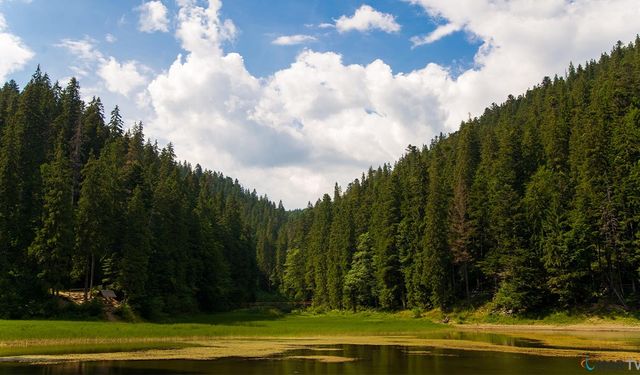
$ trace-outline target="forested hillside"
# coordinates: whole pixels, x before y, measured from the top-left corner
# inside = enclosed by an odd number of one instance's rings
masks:
[[[481,117],[464,122],[455,134],[441,135],[423,148],[410,147],[397,163],[370,170],[341,191],[337,185],[333,196],[327,195],[290,221],[278,241],[286,243],[287,253],[278,253],[277,280],[282,280],[281,289],[297,299],[312,299],[315,304],[335,308],[376,307],[387,309],[414,307],[449,307],[464,300],[491,301],[496,311],[523,312],[548,307],[561,308],[603,301],[629,307],[639,305],[640,225],[640,39],[630,46],[616,45],[612,52],[582,66],[569,65],[565,77],[545,78],[538,86],[517,97],[510,96],[504,104],[489,106]]]
[[[242,188],[236,181],[217,173],[176,161],[171,143],[162,149],[145,139],[141,122],[124,132],[122,119],[117,106],[106,120],[100,98],[85,104],[80,98],[78,82],[74,79],[63,89],[38,70],[21,92],[14,82],[6,83],[0,92],[0,274],[0,317],[23,317],[52,314],[51,295],[68,288],[90,289],[98,284],[116,290],[133,307],[147,317],[167,313],[225,309],[253,299],[258,287],[268,285],[256,263],[275,242],[276,228],[287,218],[284,208]]]
[[[280,291],[294,299],[329,308],[374,308],[450,307],[461,301],[491,302],[496,310],[519,312],[606,302],[637,308],[640,292],[640,39],[630,46],[616,45],[610,54],[576,67],[570,65],[564,77],[545,78],[538,86],[500,105],[492,104],[481,117],[468,120],[453,134],[441,135],[422,148],[409,146],[399,162],[367,171],[343,190],[338,186],[307,209],[289,212],[220,174],[177,162],[171,144],[162,149],[145,139],[141,123],[126,131],[117,107],[105,118],[99,98],[83,104],[75,78],[63,89],[38,70],[22,91],[13,81],[3,85],[0,98],[0,317],[20,317],[46,314],[47,301],[60,290],[101,285],[112,288],[142,315],[224,309],[254,299],[257,290]]]

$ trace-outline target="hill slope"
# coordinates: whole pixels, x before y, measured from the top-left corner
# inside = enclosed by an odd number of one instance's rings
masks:
[[[78,82],[73,78],[64,90],[39,70],[21,92],[13,81],[8,83],[0,90],[0,247],[0,317],[19,317],[56,314],[56,304],[49,296],[70,287],[88,289],[98,284],[114,289],[135,308],[147,316],[168,313],[224,309],[254,299],[257,287],[268,284],[260,271],[265,253],[274,245],[278,226],[288,217],[283,207],[244,189],[238,182],[217,173],[176,161],[171,144],[162,149],[144,139],[142,123],[125,132],[117,106],[106,122],[100,100],[95,98],[87,104],[80,99]]]
[[[487,108],[483,115],[462,124],[460,130],[450,135],[441,135],[421,149],[411,146],[397,163],[370,170],[343,191],[337,186],[332,198],[328,194],[286,226],[284,241],[290,250],[278,256],[281,288],[296,298],[312,298],[315,303],[333,308],[363,306],[390,309],[413,307],[449,307],[459,300],[492,301],[494,308],[515,313],[550,307],[561,308],[604,300],[624,306],[638,306],[640,250],[640,38],[629,46],[618,43],[611,53],[577,68],[570,64],[566,77],[544,78],[541,84],[517,97],[510,96],[505,103]]]
[[[640,255],[640,39],[627,46],[618,43],[610,54],[579,67],[570,66],[566,77],[547,78],[527,93],[486,109],[482,116],[464,123],[456,133],[440,136],[421,149],[411,146],[397,163],[370,170],[343,190],[339,187],[305,210],[289,212],[220,174],[177,162],[171,144],[162,149],[144,139],[141,123],[125,133],[117,107],[106,121],[99,98],[83,104],[75,78],[63,90],[38,70],[22,91],[11,81],[0,92],[0,318],[55,314],[50,296],[60,290],[101,284],[114,289],[143,315],[223,309],[254,299],[257,290],[281,290],[292,298],[332,308],[377,307],[387,309],[418,307],[449,307],[457,301],[491,301],[496,309],[518,312],[552,307],[561,308],[604,300],[628,307],[638,306]]]

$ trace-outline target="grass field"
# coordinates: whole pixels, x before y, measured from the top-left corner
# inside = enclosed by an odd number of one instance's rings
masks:
[[[444,314],[439,310],[426,311],[422,316],[438,322],[446,314],[452,323],[461,324],[489,324],[512,325],[611,325],[640,326],[640,313],[632,310],[626,311],[620,308],[614,308],[610,306],[597,306],[577,308],[570,311],[549,311],[541,313],[528,315],[511,315],[494,313],[491,304],[487,303],[473,308],[460,308]]]
[[[434,323],[444,316],[439,311],[386,313],[382,312],[330,312],[319,314],[300,312],[285,315],[275,310],[242,310],[225,313],[184,317],[161,323],[137,323],[90,321],[25,320],[17,321],[0,320],[0,357],[30,356],[27,361],[44,356],[58,360],[91,360],[107,358],[102,353],[109,353],[109,359],[170,359],[181,358],[204,359],[212,356],[267,355],[281,352],[301,345],[353,343],[368,343],[384,345],[418,345],[460,349],[528,352],[544,355],[575,355],[577,349],[608,350],[614,348],[631,352],[640,351],[640,325],[632,316],[564,316],[556,314],[536,321],[524,318],[510,317],[497,318],[493,316],[461,311],[448,314],[451,324]],[[539,343],[547,348],[530,348],[516,344],[527,340]]]
[[[265,336],[357,335],[371,335],[416,334],[446,327],[443,325],[434,323],[427,319],[414,319],[408,314],[399,313],[395,314],[377,312],[310,314],[305,313],[291,314],[282,314],[275,311],[234,311],[236,312],[194,316],[187,318],[179,318],[167,323],[132,323],[89,321],[61,321],[27,320],[14,321],[0,320],[0,342],[23,340],[97,339],[169,338],[174,337],[217,337],[240,336],[244,337]]]

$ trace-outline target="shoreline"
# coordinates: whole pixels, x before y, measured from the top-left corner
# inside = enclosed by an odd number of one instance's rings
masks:
[[[479,328],[467,326],[452,332],[484,331],[489,330],[495,333],[502,333],[507,337],[520,338],[535,337],[543,343],[542,347],[519,346],[464,339],[423,338],[411,335],[380,335],[374,336],[362,335],[295,337],[246,337],[170,338],[147,340],[148,343],[155,342],[179,343],[185,347],[165,349],[144,349],[128,351],[81,353],[63,354],[32,354],[0,357],[0,363],[50,364],[91,361],[132,361],[155,360],[211,360],[234,357],[247,358],[287,358],[287,351],[303,349],[321,351],[335,351],[335,348],[322,348],[322,346],[349,345],[385,345],[402,346],[408,348],[481,351],[557,357],[582,357],[586,351],[594,359],[609,361],[616,361],[640,357],[640,347],[619,346],[619,350],[609,350],[611,343],[596,340],[583,343],[594,347],[565,346],[557,346],[558,336],[535,336],[542,330],[530,330],[535,335],[523,335],[511,336],[508,331],[514,327],[490,325]],[[347,362],[354,359],[333,354],[329,355],[306,356],[309,360]],[[71,340],[57,341],[53,340],[49,343],[72,345],[90,344],[92,340]],[[144,342],[146,340],[127,339],[111,342]],[[589,332],[584,326],[572,332]],[[2,346],[19,344],[2,342]],[[546,330],[553,333],[559,330]],[[26,341],[21,345],[30,345]],[[517,327],[523,334],[522,327]]]
[[[505,332],[506,331],[521,331],[525,332],[538,331],[577,332],[636,332],[640,333],[640,325],[603,323],[573,323],[564,325],[548,323],[520,324],[507,324],[485,323],[464,323],[460,324],[454,323],[446,325],[457,329],[464,330],[472,329],[485,331],[494,330]]]
[[[237,333],[233,334],[197,332],[192,326],[175,328],[183,334],[164,336],[144,336],[144,332],[159,332],[152,326],[150,331],[138,331],[139,337],[133,336],[114,337],[110,336],[44,337],[40,339],[31,335],[25,335],[25,339],[17,338],[3,340],[0,332],[0,363],[22,363],[29,364],[79,362],[86,361],[171,360],[208,360],[231,357],[252,358],[266,358],[286,356],[288,351],[299,349],[323,351],[322,346],[347,345],[392,345],[410,348],[431,348],[448,350],[488,351],[542,356],[579,357],[588,352],[592,358],[603,360],[621,360],[640,357],[640,325],[622,322],[596,321],[567,324],[550,324],[541,322],[532,324],[460,323],[436,324],[428,318],[408,319],[397,315],[388,321],[410,322],[410,326],[401,326],[402,330],[395,331],[376,317],[353,316],[353,322],[368,322],[372,325],[385,324],[386,329],[378,332],[357,329],[322,333],[312,324],[319,319],[327,319],[327,315],[294,317],[302,330],[295,333],[256,328],[249,334]],[[351,362],[352,358],[341,357],[335,349],[331,355],[300,356],[310,360]],[[226,323],[217,322],[202,327],[224,327]],[[104,322],[106,328],[123,328],[114,323]],[[348,318],[340,323],[332,322],[332,327],[350,323]],[[248,327],[260,320],[255,319]],[[277,324],[289,324],[285,321]]]

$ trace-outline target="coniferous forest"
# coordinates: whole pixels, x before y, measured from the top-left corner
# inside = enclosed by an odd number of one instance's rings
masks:
[[[518,313],[567,308],[605,302],[628,308],[640,307],[640,40],[626,46],[619,42],[610,53],[578,66],[569,65],[563,77],[544,78],[541,83],[518,97],[509,96],[503,104],[489,106],[481,116],[462,123],[457,133],[439,135],[424,147],[408,146],[403,157],[392,165],[371,168],[343,189],[339,186],[304,210],[288,211],[221,174],[177,161],[171,144],[162,148],[145,138],[141,122],[126,130],[117,107],[107,115],[99,99],[83,102],[75,78],[63,88],[38,69],[24,89],[9,81],[0,92],[0,317],[18,318],[51,314],[57,292],[72,288],[89,290],[98,285],[114,290],[143,316],[228,309],[256,299],[257,292],[281,293],[296,301],[312,301],[315,306],[340,309],[378,308],[388,310],[438,307],[446,310],[468,301],[489,302],[495,310]]]

